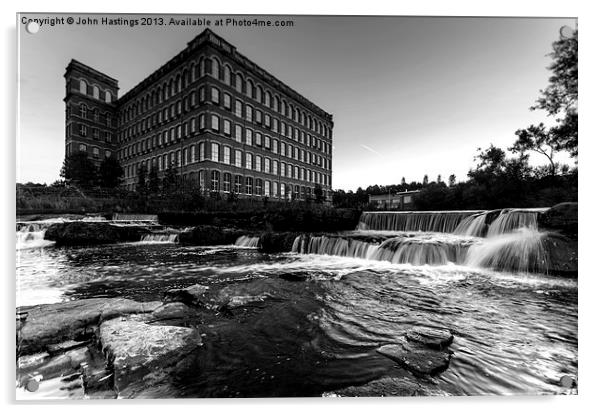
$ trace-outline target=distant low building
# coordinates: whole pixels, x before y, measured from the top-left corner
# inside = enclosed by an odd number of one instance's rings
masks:
[[[369,203],[376,203],[378,209],[393,210],[414,210],[414,196],[421,191],[415,190],[413,191],[409,191],[376,195],[369,195]]]

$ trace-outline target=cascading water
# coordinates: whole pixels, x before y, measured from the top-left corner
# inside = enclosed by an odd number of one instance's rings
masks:
[[[49,220],[29,222],[17,222],[16,227],[16,250],[35,248],[40,248],[52,245],[55,243],[44,239],[47,228],[54,223],[67,222],[63,219],[52,219],[54,220]]]
[[[538,214],[544,212],[546,208],[537,209],[509,209],[490,211],[398,212],[365,212],[361,216],[357,234],[375,234],[379,231],[386,231],[389,235],[384,239],[367,240],[353,233],[329,236],[298,236],[293,245],[292,252],[308,254],[332,255],[390,262],[396,264],[408,263],[414,265],[444,265],[452,263],[474,267],[491,268],[502,271],[546,273],[548,269],[548,257],[542,242],[546,234],[537,230]]]
[[[471,244],[470,240],[446,236],[412,237],[395,236],[380,242],[368,242],[350,237],[316,236],[301,235],[296,238],[293,244],[292,252],[306,254],[330,255],[371,260],[386,261],[396,264],[402,264],[407,263],[415,265],[445,265],[451,262],[463,261],[466,251]]]
[[[140,242],[149,243],[175,243],[178,238],[178,233],[152,233],[150,234],[146,234],[142,236]]]
[[[505,233],[492,237],[488,238],[481,243],[472,245],[467,252],[465,264],[469,266],[478,267],[491,268],[502,271],[547,273],[548,269],[548,256],[543,246],[542,240],[545,235],[530,227],[523,227],[510,233]]]
[[[448,211],[426,212],[391,212],[366,212],[362,213],[357,229],[362,230],[409,231],[435,232],[452,233],[458,226],[461,221],[467,217],[483,211]]]
[[[241,236],[235,241],[235,245],[240,247],[251,248],[257,248],[258,246],[259,241],[259,237],[245,236]]]

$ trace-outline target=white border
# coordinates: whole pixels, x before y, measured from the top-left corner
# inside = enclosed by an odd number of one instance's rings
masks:
[[[599,202],[601,140],[600,125],[601,70],[600,57],[601,24],[595,1],[557,0],[538,1],[510,0],[495,3],[482,1],[416,1],[395,3],[377,0],[354,2],[329,3],[322,0],[307,0],[291,3],[261,0],[216,2],[152,1],[126,3],[122,0],[104,0],[100,2],[57,1],[38,1],[2,1],[0,17],[2,22],[4,54],[2,67],[4,83],[0,114],[4,132],[2,140],[4,195],[1,205],[3,228],[2,237],[5,268],[1,276],[4,282],[4,314],[5,338],[2,342],[2,361],[6,364],[2,372],[5,407],[12,411],[82,410],[104,412],[109,409],[141,408],[158,412],[173,404],[183,408],[254,412],[276,411],[299,412],[318,409],[342,409],[353,412],[362,412],[369,408],[384,410],[467,412],[500,412],[509,410],[588,411],[600,404],[597,399],[602,353],[599,329],[601,309],[597,302],[602,289],[599,265],[596,259],[599,254],[599,221]],[[76,402],[14,405],[14,333],[14,237],[15,200],[14,196],[16,112],[16,16],[17,12],[72,12],[169,13],[324,14],[508,16],[579,17],[580,103],[580,222],[579,355],[579,396],[565,397],[480,397],[377,399],[265,399],[169,401]]]

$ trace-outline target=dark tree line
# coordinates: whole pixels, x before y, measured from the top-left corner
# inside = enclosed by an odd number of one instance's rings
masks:
[[[60,175],[64,180],[65,184],[75,186],[83,189],[87,189],[95,187],[108,188],[116,188],[121,184],[124,173],[123,169],[116,158],[112,157],[105,157],[98,167],[90,160],[85,152],[76,152],[66,156],[61,170]]]

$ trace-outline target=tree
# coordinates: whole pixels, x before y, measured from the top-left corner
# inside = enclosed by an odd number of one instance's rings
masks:
[[[442,182],[442,178],[440,173],[437,177],[437,181],[435,181],[439,184],[443,183]]]
[[[521,129],[516,132],[518,138],[511,150],[515,152],[520,152],[524,150],[531,150],[546,156],[550,163],[550,174],[554,177],[557,167],[553,160],[553,153],[562,150],[568,151],[571,156],[576,158],[578,153],[578,38],[576,31],[573,36],[568,38],[562,38],[552,44],[553,51],[550,55],[554,62],[547,68],[553,73],[545,90],[540,90],[541,95],[530,109],[535,110],[545,110],[549,116],[554,116],[557,124],[547,129],[543,124],[537,126],[531,125],[525,129]]]
[[[97,172],[96,166],[94,164],[88,157],[86,152],[81,151],[79,152],[75,152],[66,156],[61,170],[60,175],[68,184],[78,186],[84,188],[90,188],[96,184]]]
[[[124,171],[117,159],[111,156],[112,157],[105,157],[101,163],[99,169],[99,183],[101,187],[108,188],[115,188],[119,186],[121,182],[121,178],[124,176]]]
[[[423,184],[424,186],[428,185],[429,181],[428,175],[426,173],[423,178]]]
[[[525,129],[516,130],[517,139],[512,147],[508,148],[511,152],[522,154],[527,151],[533,151],[545,156],[550,163],[549,170],[549,174],[552,176],[556,175],[557,165],[554,161],[554,156],[555,152],[562,149],[562,147],[552,133],[546,129],[543,122],[536,126],[532,125]]]
[[[168,195],[173,193],[176,189],[178,180],[178,173],[177,169],[172,165],[174,164],[169,164],[165,171],[162,188],[164,195]]]
[[[158,170],[157,165],[153,164],[150,169],[148,173],[148,189],[149,193],[153,194],[157,194],[159,192],[159,188],[160,184],[158,176]]]
[[[406,180],[405,177],[402,177],[401,184],[403,186],[407,185],[406,184]]]
[[[448,179],[449,186],[451,187],[455,185],[456,183],[456,178],[455,174],[451,174]]]
[[[314,188],[314,192],[315,202],[319,204],[321,204],[324,200],[325,199],[323,190],[321,185],[317,183],[316,183]]]
[[[146,194],[147,190],[147,181],[146,183],[147,175],[147,170],[146,166],[143,162],[138,169],[137,174],[138,175],[138,179],[136,187],[136,191],[142,194]]]

